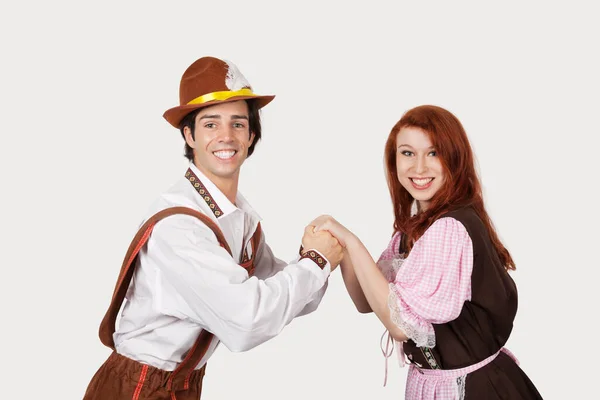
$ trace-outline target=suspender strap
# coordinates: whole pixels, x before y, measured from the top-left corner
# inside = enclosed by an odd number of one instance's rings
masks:
[[[252,238],[252,258],[255,259],[258,249],[260,242],[262,231],[261,225],[260,222],[259,222],[255,231]]]
[[[206,215],[193,209],[185,207],[172,207],[159,212],[147,220],[138,231],[131,243],[125,256],[109,307],[100,325],[99,334],[102,343],[111,349],[115,349],[113,337],[116,325],[116,319],[123,302],[134,272],[138,253],[147,242],[155,225],[161,220],[169,216],[179,214],[193,216],[199,219],[213,231],[222,247],[232,254],[223,234],[219,227]],[[212,333],[202,330],[191,350],[171,375],[167,384],[168,389],[180,390],[189,388],[189,376],[206,353],[213,337]]]
[[[247,256],[247,251],[244,251],[243,261],[240,265],[247,270],[249,277],[254,276],[255,264],[255,260],[260,242],[261,234],[261,226],[259,222],[256,229],[251,239],[252,249],[252,255],[249,259]]]

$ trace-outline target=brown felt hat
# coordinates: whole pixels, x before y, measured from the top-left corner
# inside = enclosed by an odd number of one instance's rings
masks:
[[[192,111],[212,105],[247,99],[257,99],[260,109],[273,100],[274,95],[258,95],[253,92],[249,83],[233,63],[212,57],[204,57],[197,60],[187,68],[181,79],[179,92],[180,96],[180,105],[166,111],[162,116],[173,126],[178,128],[182,119]]]

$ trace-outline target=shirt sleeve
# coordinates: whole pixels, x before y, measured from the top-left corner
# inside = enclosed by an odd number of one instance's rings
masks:
[[[300,253],[289,263],[286,262],[276,257],[268,244],[266,243],[264,231],[263,230],[256,255],[255,262],[255,276],[260,279],[267,279],[284,270],[289,265],[300,262],[302,258]],[[298,315],[299,316],[307,315],[317,309],[328,287],[328,280],[326,280],[320,290],[315,293],[310,300]],[[326,263],[328,263],[325,257],[323,257],[319,254]],[[304,259],[309,258],[310,260],[310,257],[304,257]]]
[[[456,319],[459,315],[465,302],[471,299],[471,277],[473,265],[473,251],[471,239],[463,225],[454,218],[442,218],[434,222],[431,226],[415,244],[409,255],[403,262],[390,286],[389,305],[393,322],[411,339],[420,347],[435,347],[435,334],[432,324],[441,324]]]
[[[184,215],[173,215],[157,223],[147,244],[141,252],[142,264],[156,268],[157,277],[155,306],[164,314],[183,319],[189,319],[214,334],[232,351],[246,351],[275,336],[314,299],[325,283],[330,271],[329,262],[322,269],[310,259],[302,259],[288,265],[279,272],[264,280],[254,277],[249,278],[246,270],[237,264],[225,249],[220,246],[212,230],[196,218]]]

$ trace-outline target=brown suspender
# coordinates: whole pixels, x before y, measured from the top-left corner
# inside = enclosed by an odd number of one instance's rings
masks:
[[[196,217],[204,223],[214,232],[220,245],[233,255],[220,228],[206,215],[196,210],[185,207],[172,207],[159,212],[146,221],[138,231],[131,243],[124,259],[110,305],[100,325],[99,334],[101,342],[111,349],[115,349],[113,337],[116,326],[116,319],[123,302],[134,272],[138,253],[148,240],[155,225],[161,220],[171,215],[182,214]],[[189,389],[189,377],[202,358],[206,353],[214,335],[206,330],[202,330],[193,346],[182,361],[171,375],[167,383],[167,390],[173,390]],[[254,268],[253,263],[260,239],[261,230],[260,223],[252,239],[252,256],[250,260],[242,265],[252,275]]]
[[[258,250],[261,236],[261,226],[259,222],[257,227],[251,239],[252,245],[252,256],[246,261],[241,263],[240,265],[247,270],[249,276],[253,276],[255,267],[254,262],[255,257]]]

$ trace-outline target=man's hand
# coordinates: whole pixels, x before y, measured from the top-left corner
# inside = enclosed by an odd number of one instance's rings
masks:
[[[314,249],[323,255],[330,263],[332,272],[339,264],[343,257],[343,249],[338,240],[326,231],[314,232],[314,225],[310,225],[305,228],[302,243],[304,250]]]
[[[353,233],[340,223],[332,217],[328,215],[321,215],[321,216],[312,221],[309,225],[315,226],[315,232],[320,233],[318,232],[327,231],[335,237],[345,249],[350,240],[355,237]]]

